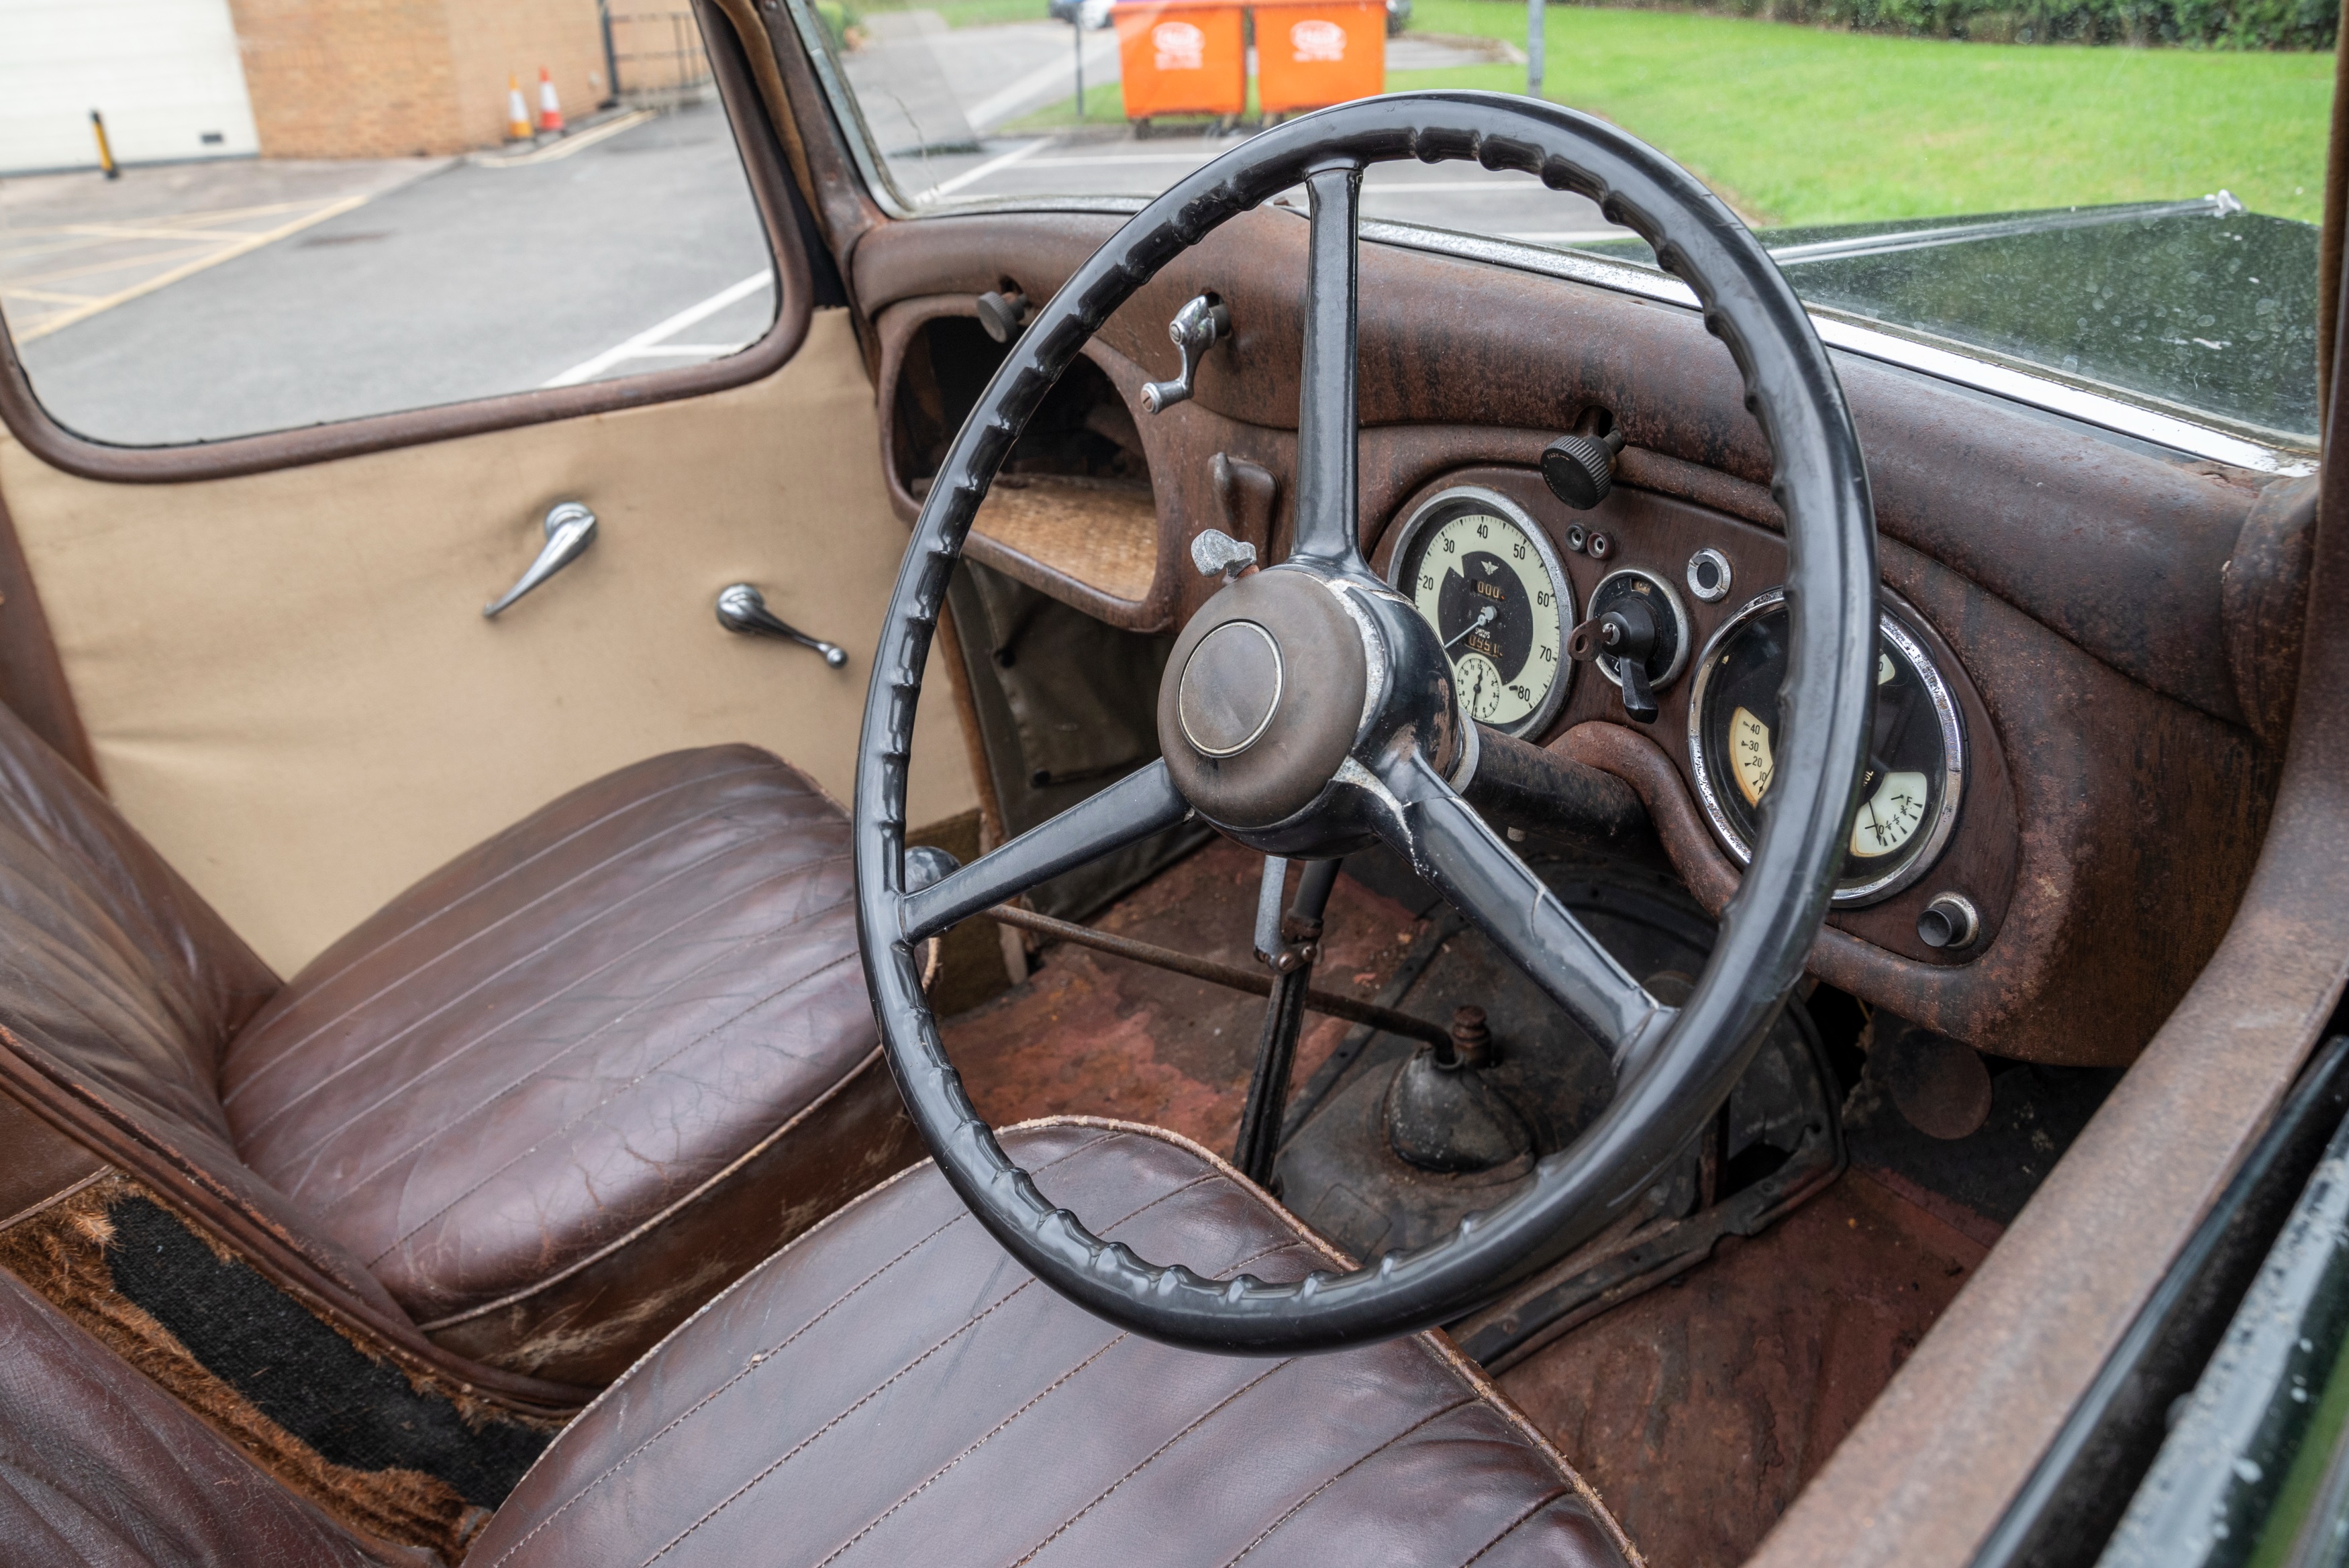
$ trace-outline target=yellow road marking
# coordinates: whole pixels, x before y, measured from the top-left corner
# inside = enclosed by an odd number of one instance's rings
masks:
[[[51,292],[12,284],[0,286],[0,296],[31,300],[36,302],[74,304],[88,303],[97,296]]]
[[[119,291],[38,321],[16,336],[20,344],[34,341],[111,308],[152,293],[195,273],[252,252],[365,204],[372,197],[360,195],[332,201],[304,216],[267,231],[233,236],[233,242],[210,253],[168,270]],[[279,211],[297,204],[281,204]],[[216,237],[230,240],[227,233]]]
[[[179,258],[210,254],[221,248],[223,236],[213,236],[203,243],[107,261],[92,263],[46,272],[19,274],[17,282],[39,284],[133,267],[148,266]],[[0,287],[14,287],[13,283]]]
[[[224,238],[234,238],[240,231],[214,229],[167,229],[92,224],[68,226],[52,232],[87,240],[108,241],[153,240],[174,241],[191,241],[215,244]]]

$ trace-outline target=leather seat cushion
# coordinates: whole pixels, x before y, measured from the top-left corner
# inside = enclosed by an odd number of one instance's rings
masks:
[[[545,1289],[593,1263],[658,1300],[620,1301],[603,1286],[593,1315],[644,1331],[642,1342],[604,1351],[605,1378],[683,1314],[822,1213],[913,1156],[902,1138],[873,1167],[836,1155],[821,1176],[841,1191],[756,1193],[681,1245],[672,1232],[691,1207],[860,1074],[885,1093],[853,918],[848,821],[809,779],[767,752],[733,746],[669,754],[624,769],[574,791],[428,876],[305,967],[228,1046],[219,1081],[240,1155],[359,1257],[429,1332]],[[469,1341],[468,1353],[553,1377],[584,1377],[578,1366]],[[613,1250],[648,1243],[658,1231],[669,1247],[658,1267],[612,1266]],[[761,1169],[787,1185],[804,1161],[769,1161]]]
[[[859,1200],[712,1302],[564,1429],[471,1551],[467,1568],[761,1563],[773,1568],[922,1563],[927,1568],[1066,1563],[1460,1565],[1620,1563],[1636,1560],[1593,1494],[1476,1371],[1432,1334],[1318,1358],[1247,1359],[1182,1351],[1122,1333],[1057,1295],[1012,1262],[926,1164]],[[1050,1196],[1149,1258],[1185,1261],[1205,1273],[1293,1279],[1330,1261],[1297,1222],[1196,1147],[1151,1129],[1064,1120],[1014,1131],[1005,1144]]]

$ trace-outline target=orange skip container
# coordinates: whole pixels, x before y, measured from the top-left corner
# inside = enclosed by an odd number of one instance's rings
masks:
[[[1334,3],[1298,0],[1259,0],[1250,7],[1255,15],[1257,91],[1260,108],[1268,115],[1314,109],[1379,94],[1384,89],[1386,19],[1384,0],[1338,0]]]
[[[1241,5],[1222,0],[1124,0],[1111,11],[1119,38],[1125,118],[1132,121],[1180,113],[1237,117],[1246,108],[1246,66]]]

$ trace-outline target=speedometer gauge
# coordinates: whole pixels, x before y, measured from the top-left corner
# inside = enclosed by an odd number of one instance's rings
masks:
[[[1533,733],[1552,719],[1567,694],[1572,668],[1564,653],[1565,634],[1575,623],[1572,587],[1546,533],[1514,503],[1491,490],[1465,486],[1436,495],[1404,521],[1389,570],[1389,580],[1433,627],[1452,661],[1463,705],[1475,719],[1512,736]]]
[[[1833,903],[1843,907],[1876,902],[1910,884],[1929,868],[1945,844],[1958,816],[1964,779],[1963,734],[1956,703],[1923,645],[1889,614],[1881,614],[1874,678],[1875,722],[1857,811],[1850,826]],[[1688,745],[1700,796],[1715,835],[1741,863],[1749,862],[1774,771],[1779,691],[1786,674],[1790,629],[1783,590],[1773,590],[1750,602],[1716,632],[1698,663],[1690,697]]]

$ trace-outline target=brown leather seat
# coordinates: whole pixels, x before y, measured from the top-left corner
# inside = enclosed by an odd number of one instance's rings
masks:
[[[1056,1296],[1011,1262],[926,1165],[864,1197],[736,1284],[636,1367],[563,1432],[470,1547],[468,1568],[613,1564],[926,1565],[1063,1563],[1554,1565],[1636,1562],[1594,1495],[1488,1384],[1434,1335],[1317,1358],[1218,1358],[1131,1338]],[[247,1460],[26,1292],[0,1279],[0,1525],[23,1562],[399,1562],[255,1475]],[[1013,1133],[1006,1142],[1051,1196],[1148,1255],[1182,1258],[1205,1270],[1294,1278],[1324,1257],[1291,1220],[1195,1147],[1149,1129],[1063,1121]]]
[[[86,782],[0,709],[0,1021],[10,1050],[191,1171],[195,1183],[243,1206],[357,1296],[396,1308],[459,1355],[561,1384],[605,1383],[698,1305],[809,1223],[919,1154],[882,1064],[856,952],[845,816],[802,775],[763,751],[735,746],[658,757],[585,786],[423,880],[283,985]]]

